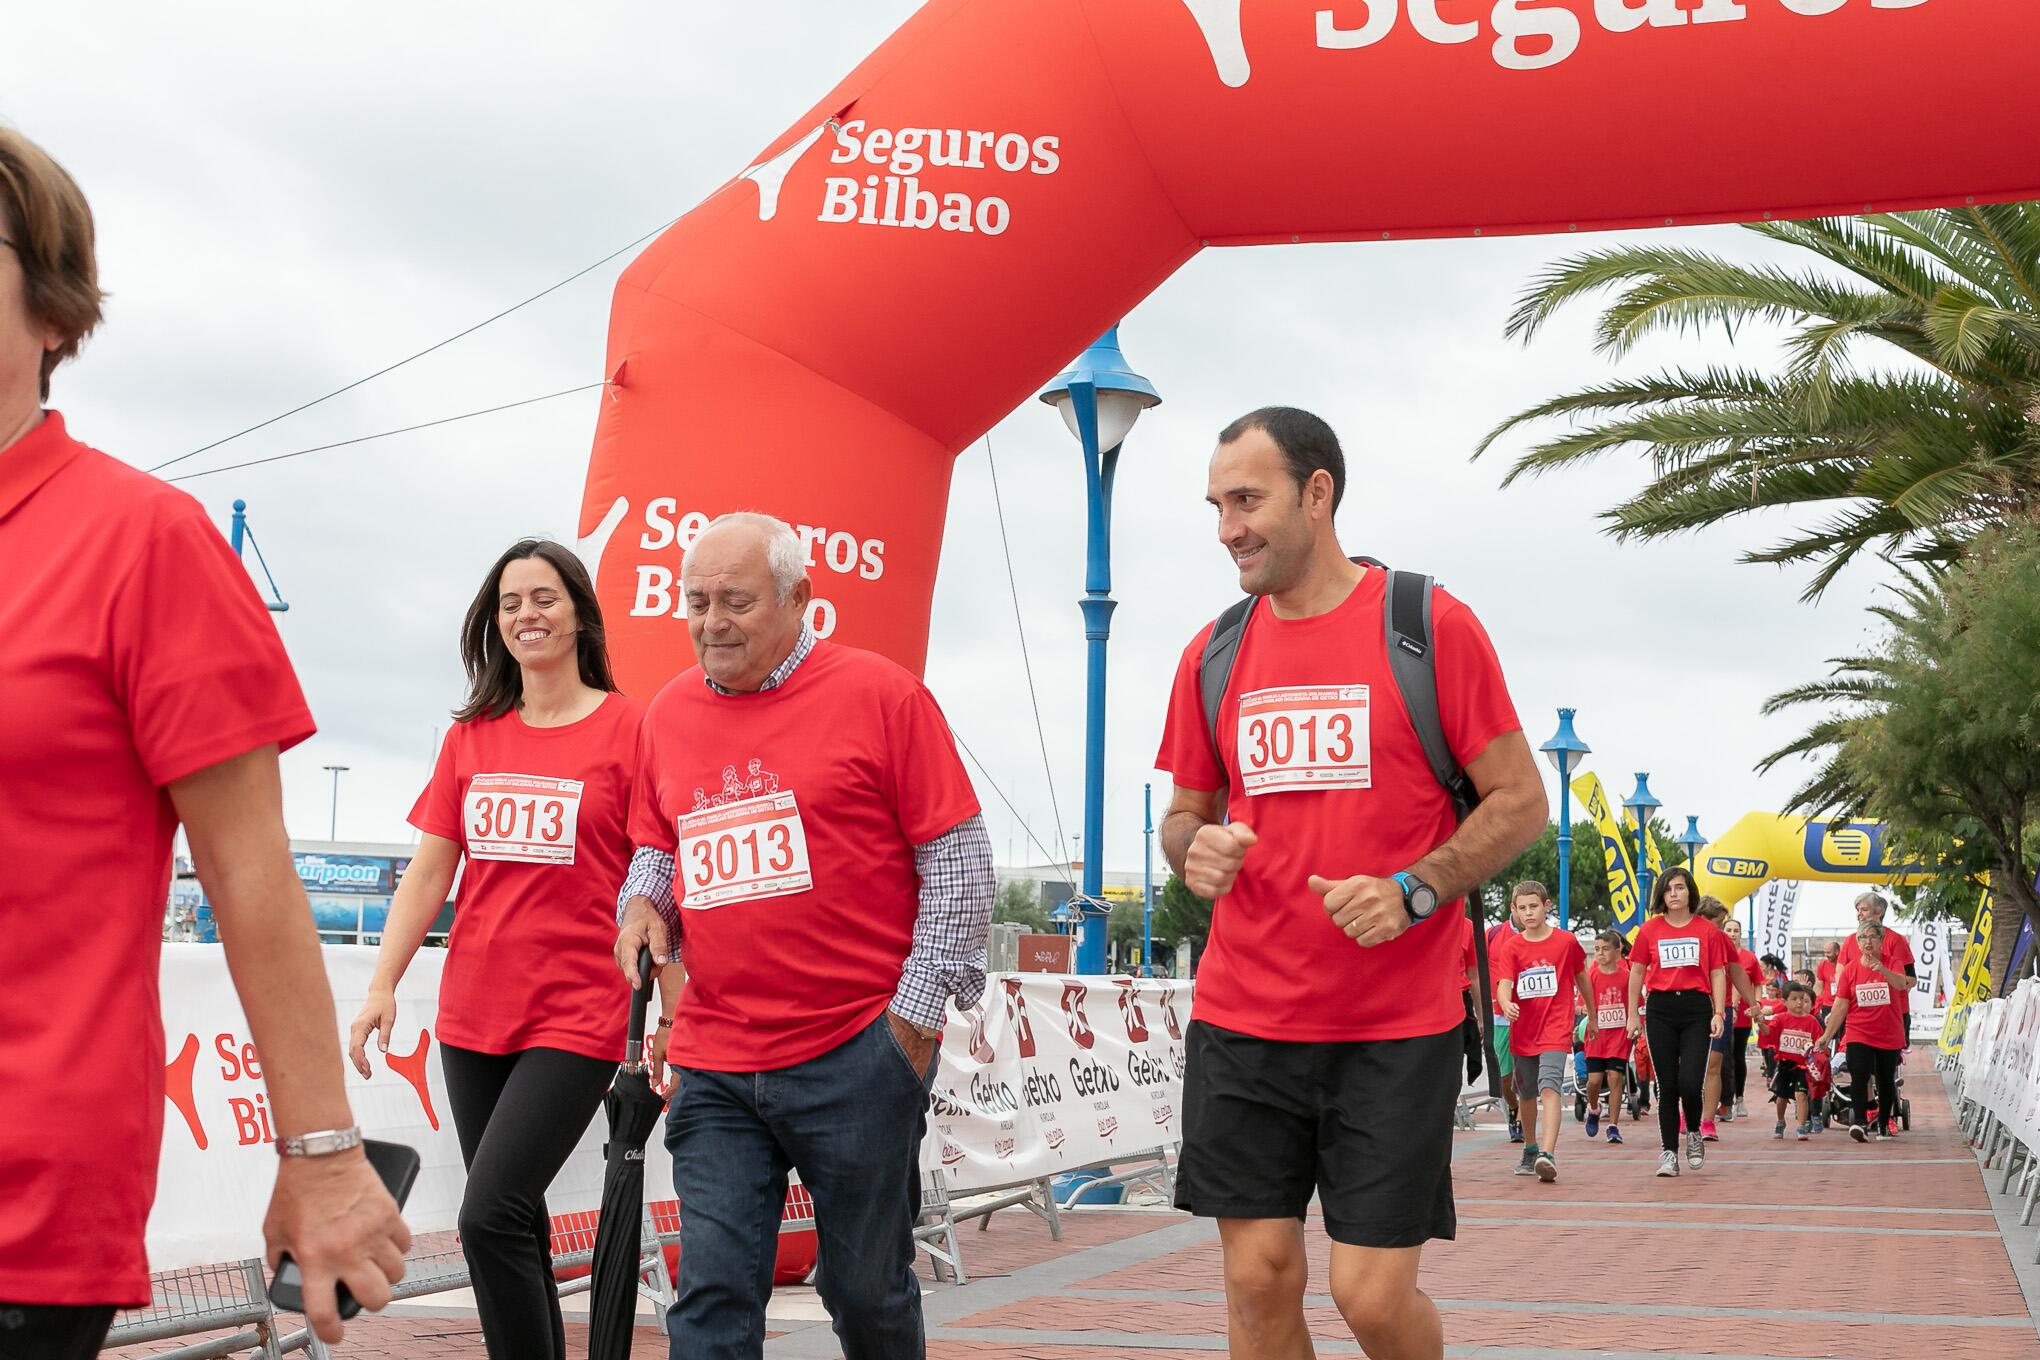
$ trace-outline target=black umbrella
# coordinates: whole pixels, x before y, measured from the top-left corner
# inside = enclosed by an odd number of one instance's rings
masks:
[[[645,1020],[652,983],[650,950],[641,948],[637,961],[641,984],[633,993],[625,1060],[604,1101],[608,1121],[603,1198],[591,1270],[589,1354],[592,1360],[626,1360],[631,1353],[637,1286],[640,1275],[645,1146],[660,1117],[665,1101],[652,1090],[643,1051]]]

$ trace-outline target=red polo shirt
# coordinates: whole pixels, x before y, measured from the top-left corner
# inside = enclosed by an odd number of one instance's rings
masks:
[[[7,966],[0,1004],[0,1274],[0,1298],[15,1304],[138,1305],[150,1299],[142,1236],[154,1193],[164,1102],[164,1050],[157,971],[176,817],[166,785],[263,745],[293,746],[314,726],[275,628],[241,565],[192,497],[70,438],[56,412],[0,455],[0,640],[0,859]]]

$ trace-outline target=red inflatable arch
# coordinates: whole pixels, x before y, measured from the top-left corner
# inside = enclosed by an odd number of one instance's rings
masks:
[[[1854,213],[2040,197],[2040,4],[2033,0],[932,0],[746,170],[672,227],[624,272],[615,293],[606,372],[614,380],[597,429],[581,515],[625,688],[644,695],[691,660],[676,581],[689,535],[715,513],[744,506],[780,514],[810,539],[819,629],[920,669],[953,458],[1204,246],[1566,231]]]

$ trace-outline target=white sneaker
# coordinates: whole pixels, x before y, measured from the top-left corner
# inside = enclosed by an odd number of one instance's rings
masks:
[[[1703,1135],[1697,1132],[1688,1133],[1686,1154],[1688,1162],[1692,1169],[1698,1170],[1702,1168],[1705,1156]]]
[[[1748,1112],[1745,1102],[1741,1100],[1737,1100],[1734,1105],[1734,1114],[1737,1119],[1746,1119],[1748,1116]]]
[[[1656,1173],[1657,1177],[1676,1177],[1680,1175],[1677,1152],[1668,1150],[1661,1153]]]

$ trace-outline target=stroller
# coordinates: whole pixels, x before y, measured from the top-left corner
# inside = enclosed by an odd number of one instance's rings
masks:
[[[1854,1122],[1853,1103],[1842,1081],[1847,1069],[1846,1053],[1837,1053],[1833,1061],[1833,1073],[1821,1109],[1828,1122],[1845,1128]],[[1896,1122],[1902,1130],[1910,1131],[1911,1101],[1902,1093],[1905,1079],[1902,1073],[1896,1079],[1896,1099],[1888,1117],[1879,1109],[1885,1093],[1878,1090],[1873,1080],[1871,1091],[1871,1123]]]

